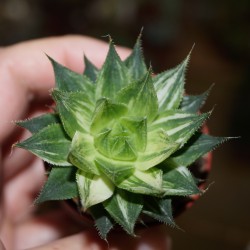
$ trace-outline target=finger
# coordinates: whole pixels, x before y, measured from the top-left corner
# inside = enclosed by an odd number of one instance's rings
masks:
[[[28,219],[23,222],[19,223],[15,226],[15,249],[26,249],[37,246],[43,245],[63,237],[77,233],[83,229],[79,224],[73,223],[72,219],[61,209],[56,211],[55,209],[50,212],[45,213]]]
[[[89,250],[128,250],[126,249],[135,250],[171,250],[171,242],[165,231],[159,226],[145,230],[141,230],[140,235],[136,238],[126,235],[122,232],[115,232],[109,240],[109,244],[99,238],[96,232],[91,230],[61,239],[49,244],[35,248],[32,248],[32,250],[42,250],[63,249],[82,250],[80,249]]]
[[[4,247],[7,249],[13,249],[13,223],[6,217],[8,216],[4,216],[3,220],[1,222],[0,234],[0,238]]]
[[[0,241],[0,250],[5,250],[5,248],[1,240]]]
[[[33,202],[37,196],[45,180],[44,167],[42,161],[36,158],[35,159],[30,166],[25,169],[21,172],[14,178],[7,182],[4,189],[4,208],[8,217],[12,219],[13,223],[19,221],[27,217],[31,211],[33,211],[34,207]]]
[[[170,250],[171,248],[171,240],[169,236],[168,235],[167,230],[165,225],[158,225],[147,228],[142,228],[138,229],[135,231],[136,237],[132,237],[124,233],[125,232],[114,231],[111,233],[109,238],[108,238],[110,246],[110,250],[125,250],[129,249],[138,250]]]
[[[34,94],[41,95],[47,95],[48,89],[52,88],[54,84],[54,77],[52,68],[50,62],[43,53],[46,53],[62,64],[78,72],[82,72],[83,68],[82,58],[84,51],[96,66],[101,66],[107,53],[108,47],[107,43],[102,42],[98,40],[82,36],[66,36],[64,37],[50,38],[27,42],[22,43],[8,47],[0,51],[0,73],[1,77],[0,88],[1,97],[0,102],[0,107],[4,107],[8,104],[8,110],[4,109],[1,115],[0,130],[0,142],[8,136],[13,127],[10,127],[10,122],[21,118],[27,109],[28,102],[34,98]],[[117,48],[122,58],[126,57],[130,50],[123,48]]]
[[[44,245],[38,247],[30,248],[30,250],[49,250],[60,249],[81,250],[107,250],[109,249],[106,243],[107,242],[102,241],[98,235],[95,230],[90,230],[80,233],[60,239],[48,244]]]

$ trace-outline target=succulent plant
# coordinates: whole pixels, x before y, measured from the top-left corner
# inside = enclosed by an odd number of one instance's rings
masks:
[[[83,75],[76,73],[49,58],[52,63],[55,75],[56,86],[51,92],[55,105],[54,111],[28,120],[16,123],[32,132],[32,136],[26,140],[15,145],[31,152],[51,165],[48,178],[36,201],[38,203],[50,200],[59,200],[76,199],[80,200],[82,210],[92,217],[101,237],[106,239],[108,232],[113,228],[115,224],[119,224],[128,234],[134,235],[134,228],[136,223],[144,223],[145,216],[175,227],[171,202],[175,196],[187,196],[203,193],[189,169],[191,164],[223,142],[227,138],[221,137],[214,137],[201,133],[201,127],[206,119],[210,116],[211,112],[200,114],[199,111],[207,96],[208,91],[200,95],[192,96],[184,94],[185,73],[190,55],[180,64],[176,67],[156,75],[152,74],[152,69],[146,67],[141,47],[141,41],[139,37],[130,56],[122,62],[116,51],[114,44],[111,40],[108,53],[102,68],[98,69],[84,56],[85,68]]]

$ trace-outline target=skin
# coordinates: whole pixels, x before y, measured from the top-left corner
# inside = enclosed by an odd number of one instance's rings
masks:
[[[146,229],[139,229],[135,232],[139,237],[133,238],[119,231],[112,232],[109,237],[109,246],[105,241],[101,240],[94,228],[84,228],[73,219],[65,209],[52,209],[44,213],[37,213],[37,208],[33,204],[34,199],[37,195],[45,180],[43,163],[27,151],[11,146],[16,142],[24,139],[29,136],[28,132],[16,127],[13,122],[40,114],[51,104],[51,99],[48,94],[54,85],[54,77],[52,67],[44,53],[69,68],[79,73],[83,71],[83,52],[96,66],[101,67],[108,51],[108,43],[82,36],[65,36],[48,38],[24,42],[0,49],[0,145],[1,149],[0,153],[0,203],[0,249],[34,249],[38,250],[61,249],[70,249],[75,250],[79,249],[92,250],[108,249],[112,250],[135,249],[141,250],[145,249],[164,250],[169,249],[169,241],[164,227],[157,226]],[[118,53],[122,59],[126,58],[130,52],[128,48],[117,47]]]

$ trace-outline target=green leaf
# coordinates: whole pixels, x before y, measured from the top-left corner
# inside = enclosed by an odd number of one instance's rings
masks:
[[[141,212],[143,205],[143,201],[141,197],[141,196],[121,190],[118,189],[116,193],[108,200],[104,202],[104,206],[105,208],[115,221],[123,227],[130,235],[134,235],[134,227],[137,220]]]
[[[114,186],[107,177],[103,176],[105,175],[99,176],[91,174],[87,174],[84,172],[80,170],[78,170],[76,176],[78,188],[80,195],[81,203],[85,210],[92,206],[102,202],[106,200],[111,197],[114,191]]]
[[[52,63],[55,75],[56,85],[57,88],[62,91],[71,91],[69,92],[82,91],[88,93],[89,96],[94,97],[94,89],[95,87],[93,83],[85,76],[72,71],[69,69],[58,63],[54,60],[52,58],[48,57]]]
[[[36,133],[47,126],[56,123],[60,123],[60,119],[58,115],[57,114],[53,114],[47,113],[49,114],[44,114],[40,116],[22,121],[20,121],[16,122],[16,124],[28,130],[32,133]]]
[[[159,74],[153,78],[154,85],[156,90],[159,104],[159,112],[163,112],[167,110],[173,109],[177,109],[179,106],[181,102],[184,90],[185,77],[185,73],[186,69],[190,56],[189,54],[187,57],[181,64],[174,68],[170,70],[168,70]]]
[[[172,208],[171,201],[173,201],[169,198],[164,198],[146,197],[148,198],[144,199],[144,205],[142,213],[143,213],[161,222],[163,222],[171,226],[176,227],[172,213]]]
[[[128,161],[132,161],[136,160],[137,156],[137,153],[134,148],[133,142],[131,142],[131,138],[128,136],[113,134],[113,129],[111,130],[107,130],[95,136],[95,140],[94,144],[97,150],[102,154],[109,158],[111,158],[115,160]]]
[[[110,159],[105,157],[101,155],[100,155],[96,157],[95,162],[97,165],[100,171],[104,173],[113,183],[117,185],[119,183],[125,179],[126,179],[131,175],[133,174],[134,170],[134,166],[133,162],[119,161]]]
[[[154,130],[160,128],[162,128],[170,138],[171,139],[177,143],[179,143],[182,148],[183,144],[187,142],[187,141],[200,127],[209,116],[211,112],[206,113],[198,115],[199,114],[191,114],[178,110],[168,110],[170,111],[166,111],[159,116],[150,126],[149,130]]]
[[[121,60],[117,53],[113,44],[111,40],[108,53],[105,62],[98,76],[97,80],[96,95],[96,99],[100,99],[98,98],[103,97],[114,99],[116,96],[118,91],[124,87],[129,83],[127,68]]]
[[[129,191],[135,193],[150,195],[162,196],[164,193],[162,186],[162,171],[156,168],[152,168],[146,171],[135,170],[135,172],[129,177],[125,179],[121,182],[117,184],[118,187]]]
[[[94,147],[94,143],[93,138],[91,135],[81,133],[77,131],[74,136],[72,142],[69,153],[68,158],[69,162],[73,163],[72,164],[86,173],[90,173],[99,175],[99,171],[95,164],[94,160],[95,158],[97,153]]]
[[[107,236],[107,235],[112,228],[113,228],[114,224],[111,217],[110,216],[104,208],[102,204],[98,204],[89,208],[89,212],[90,212],[95,221],[95,225],[102,239],[106,240]]]
[[[192,137],[184,146],[184,147],[175,152],[172,156],[165,161],[164,164],[169,165],[173,167],[184,166],[188,166],[192,164],[194,162],[200,157],[211,151],[217,147],[219,145],[229,139],[230,138],[224,137],[215,137],[205,134],[198,133]]]
[[[145,116],[149,122],[153,120],[156,116],[158,112],[158,102],[155,90],[152,81],[151,74],[151,70],[149,70],[145,76],[140,80],[132,83],[120,91],[117,95],[117,101],[127,104],[129,108],[129,115],[132,116],[140,117]]]
[[[147,70],[143,55],[141,45],[141,35],[139,35],[139,36],[134,47],[132,52],[130,55],[124,62],[128,69],[128,72],[132,79],[136,81],[140,80],[145,74],[146,74]]]
[[[120,122],[124,127],[131,135],[132,138],[133,136],[133,140],[136,150],[140,152],[144,151],[146,147],[147,143],[147,121],[146,117],[122,117],[120,120]]]
[[[170,196],[168,195],[186,196],[196,194],[201,194],[202,192],[197,186],[194,178],[190,172],[187,167],[182,166],[163,174],[163,188],[165,192],[165,195]]]
[[[190,113],[197,113],[203,105],[205,102],[213,86],[213,84],[208,90],[200,95],[188,95],[184,96],[181,103],[180,108],[182,110],[185,112]]]
[[[64,131],[62,126],[58,124],[52,124],[39,131],[38,133],[33,134],[33,136],[22,142],[15,145],[18,147],[23,148],[31,152],[45,161],[54,165],[67,166],[71,165],[67,160],[70,144],[71,143]]]
[[[116,120],[127,113],[127,109],[126,105],[119,103],[113,103],[110,99],[102,98],[97,101],[97,102],[95,110],[93,116],[90,130],[92,134],[95,134],[101,131],[102,129],[107,128],[112,125]]]
[[[155,166],[163,161],[168,157],[175,151],[178,149],[179,144],[171,140],[162,129],[158,129],[153,131],[148,132],[148,136],[147,145],[145,151],[141,153],[138,153],[138,156],[135,167],[140,170],[147,170]]]
[[[89,132],[92,115],[94,109],[94,105],[86,93],[80,92],[64,92],[57,89],[54,89],[52,93],[53,98],[56,102],[58,111],[64,127],[68,135],[72,138],[76,131],[85,132]]]
[[[84,61],[85,65],[84,75],[86,75],[94,84],[96,80],[98,75],[99,71],[88,59],[85,55],[84,57]]]
[[[38,203],[51,200],[62,200],[69,199],[79,196],[78,191],[75,179],[76,175],[76,168],[72,167],[53,167],[50,173],[47,181],[42,189],[42,190],[35,202]]]

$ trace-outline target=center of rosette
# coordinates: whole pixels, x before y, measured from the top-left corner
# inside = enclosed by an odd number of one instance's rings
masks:
[[[94,139],[94,145],[97,151],[103,155],[109,158],[117,160],[126,161],[135,161],[138,156],[138,152],[142,152],[145,150],[147,142],[147,121],[146,117],[139,117],[129,116],[129,112],[127,106],[123,104],[118,103],[114,103],[107,99],[103,98],[97,102],[95,113],[92,120],[91,128],[91,132]]]

